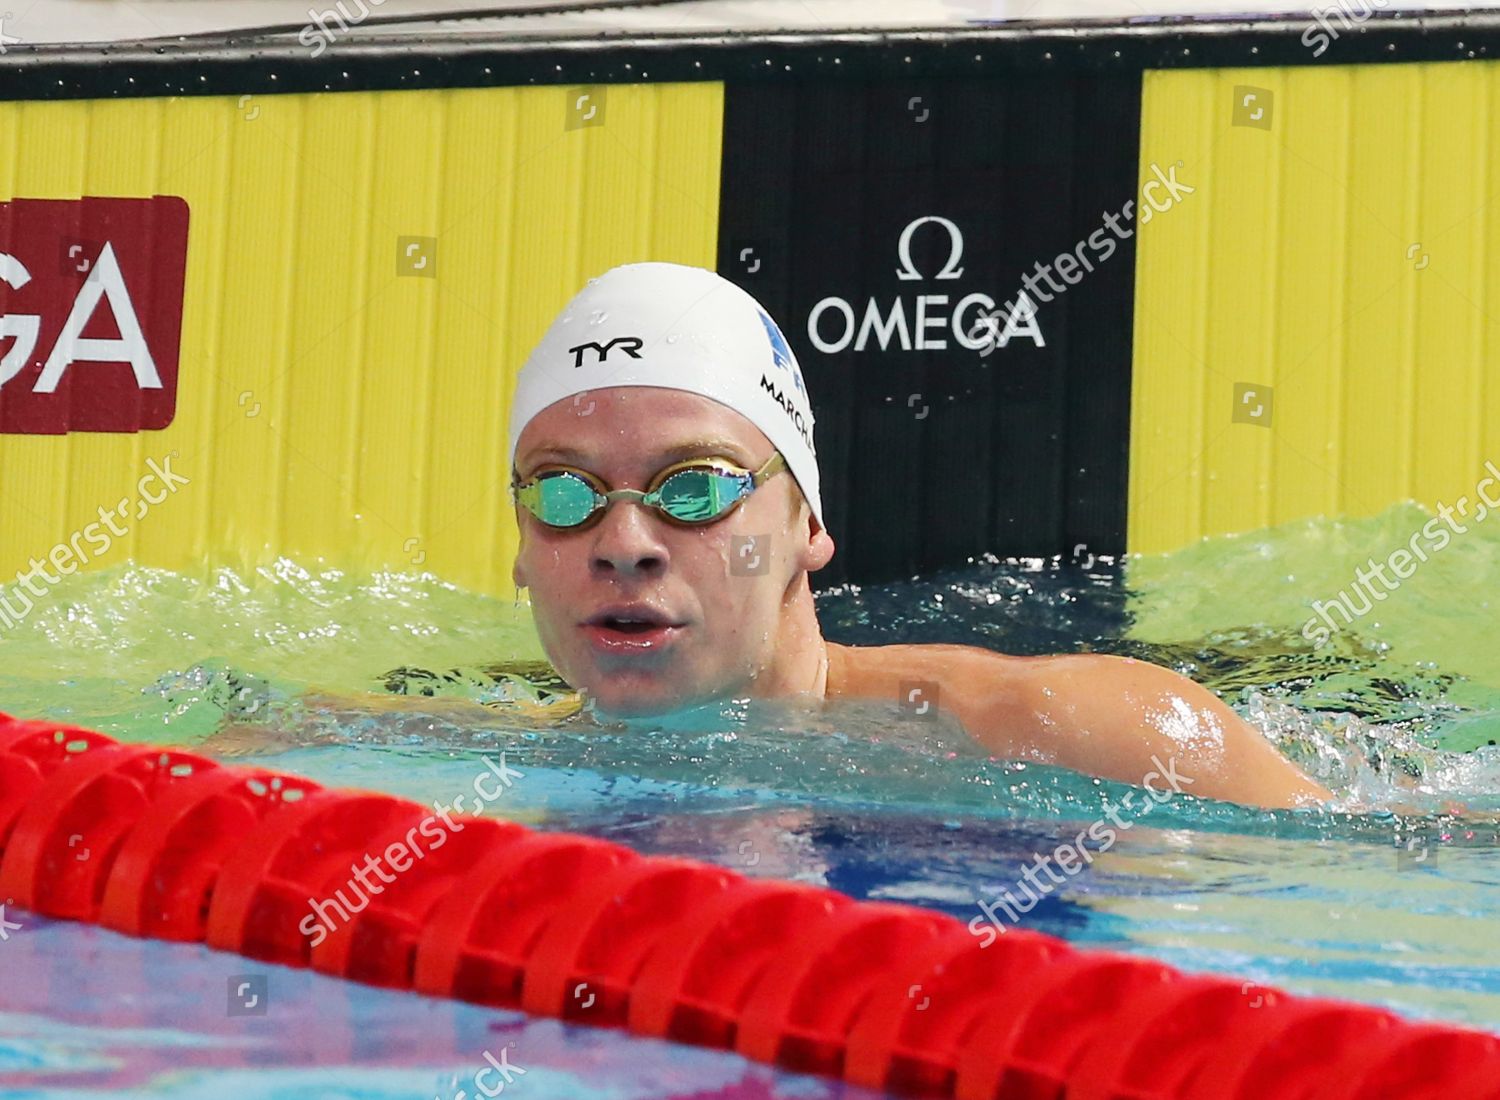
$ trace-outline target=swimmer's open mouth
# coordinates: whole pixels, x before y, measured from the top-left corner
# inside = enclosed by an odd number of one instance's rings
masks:
[[[629,604],[603,608],[581,625],[598,654],[632,659],[663,652],[680,637],[683,623],[647,604]]]
[[[666,615],[650,607],[639,605],[626,607],[615,607],[604,609],[588,619],[586,624],[626,634],[646,634],[663,629],[682,625]]]
[[[655,628],[655,624],[644,621],[607,617],[602,624],[612,629],[626,633],[643,633]]]

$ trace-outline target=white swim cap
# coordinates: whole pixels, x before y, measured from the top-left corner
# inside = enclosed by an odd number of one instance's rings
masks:
[[[760,429],[783,456],[819,524],[823,527],[818,470],[813,440],[814,420],[799,365],[776,323],[750,294],[711,270],[665,262],[644,262],[619,266],[590,281],[563,309],[519,372],[510,416],[510,462],[514,469],[517,444],[526,425],[545,408],[589,391],[618,386],[662,387],[700,394],[735,410]]]

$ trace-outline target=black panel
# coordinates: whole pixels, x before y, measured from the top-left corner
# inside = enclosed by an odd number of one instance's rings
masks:
[[[840,550],[818,583],[878,581],[956,565],[977,554],[1067,556],[1081,543],[1097,554],[1124,550],[1134,239],[1113,235],[1114,251],[1049,303],[1035,300],[1040,338],[1021,334],[988,353],[962,345],[974,341],[974,305],[956,323],[953,309],[976,292],[999,304],[1016,299],[1032,266],[1076,249],[1136,195],[1140,83],[1135,75],[1013,75],[996,77],[732,84],[726,90],[719,271],[755,294],[778,320],[801,362],[814,406],[826,518]],[[904,318],[883,350],[868,318],[891,325]],[[908,238],[912,278],[899,275],[902,235]],[[919,309],[929,318],[925,339],[916,332]],[[1097,262],[1102,250],[1085,247],[1084,255]]]

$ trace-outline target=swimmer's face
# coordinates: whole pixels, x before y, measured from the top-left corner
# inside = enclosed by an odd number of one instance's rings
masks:
[[[546,653],[562,675],[606,711],[618,715],[660,714],[687,705],[754,692],[755,680],[770,665],[791,598],[833,554],[832,540],[815,522],[790,471],[769,478],[724,519],[699,527],[676,526],[654,510],[623,499],[612,504],[600,519],[579,530],[554,530],[517,507],[522,542],[513,572],[516,583],[529,588],[535,621]],[[686,458],[723,457],[746,469],[757,470],[776,452],[764,434],[743,416],[708,398],[673,390],[644,387],[620,387],[591,391],[584,402],[562,401],[542,411],[524,428],[516,451],[516,469],[523,480],[545,464],[562,464],[591,472],[611,488],[643,489],[662,468]],[[622,622],[622,618],[647,618],[649,628]]]

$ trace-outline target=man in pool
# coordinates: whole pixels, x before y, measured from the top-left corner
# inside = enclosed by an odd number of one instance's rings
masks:
[[[823,639],[808,576],[828,563],[836,548],[823,522],[811,410],[797,362],[774,321],[749,294],[711,271],[669,263],[638,263],[615,268],[589,284],[566,305],[520,371],[510,418],[512,485],[521,537],[513,580],[529,590],[537,629],[547,654],[560,673],[605,715],[654,715],[728,698],[872,699],[940,707],[993,756],[1052,764],[1114,780],[1267,807],[1310,806],[1330,796],[1208,690],[1166,668],[1099,654],[1020,658],[964,645],[844,646]],[[931,700],[901,699],[913,683],[933,685]]]

